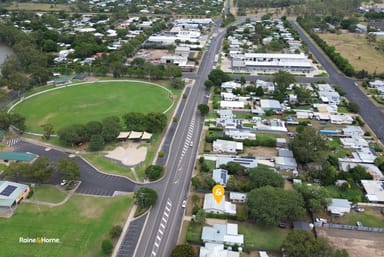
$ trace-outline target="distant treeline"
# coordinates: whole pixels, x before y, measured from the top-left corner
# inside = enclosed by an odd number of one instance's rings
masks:
[[[294,5],[301,4],[305,3],[305,0],[238,0],[237,3],[238,3],[238,7],[243,8],[254,8],[279,7],[287,7],[291,5]]]

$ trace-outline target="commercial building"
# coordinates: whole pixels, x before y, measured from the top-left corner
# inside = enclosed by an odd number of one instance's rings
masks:
[[[30,163],[37,159],[38,155],[32,153],[16,152],[10,152],[6,151],[1,153],[0,154],[0,160],[4,162],[4,163],[19,162],[25,162]]]
[[[306,73],[311,72],[314,68],[312,62],[303,54],[287,54],[265,53],[246,53],[232,56],[232,69],[235,70],[258,71],[267,73],[280,71],[280,70],[292,72],[301,72]]]
[[[0,208],[11,208],[15,205],[19,203],[24,199],[26,199],[30,190],[28,185],[21,184],[13,182],[7,181],[0,181]]]

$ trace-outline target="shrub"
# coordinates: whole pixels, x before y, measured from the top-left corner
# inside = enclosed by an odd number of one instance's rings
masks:
[[[119,237],[122,232],[122,227],[120,225],[116,225],[114,226],[113,226],[109,233],[111,238],[114,239]]]
[[[111,254],[113,249],[113,244],[112,240],[108,239],[106,239],[102,241],[102,247],[101,245],[103,253],[107,254]]]

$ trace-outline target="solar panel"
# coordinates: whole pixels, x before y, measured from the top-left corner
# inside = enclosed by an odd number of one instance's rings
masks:
[[[8,185],[0,194],[1,195],[8,196],[14,192],[17,187],[16,186]]]

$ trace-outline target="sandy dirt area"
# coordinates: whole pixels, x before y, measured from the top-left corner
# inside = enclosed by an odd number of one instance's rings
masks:
[[[250,154],[257,157],[274,157],[277,155],[277,151],[276,148],[270,147],[266,147],[259,146],[255,147],[246,147],[244,153],[245,155]]]
[[[141,146],[137,143],[133,143],[131,142],[115,148],[115,149],[109,152],[106,156],[108,158],[120,161],[123,165],[129,166],[133,166],[137,165],[145,160],[147,152],[147,147]]]
[[[354,231],[334,229],[317,229],[319,236],[323,236],[328,238],[335,247],[342,249],[346,249],[348,252],[350,257],[373,257],[371,256],[380,257],[384,257],[384,233],[374,233],[370,232]]]

